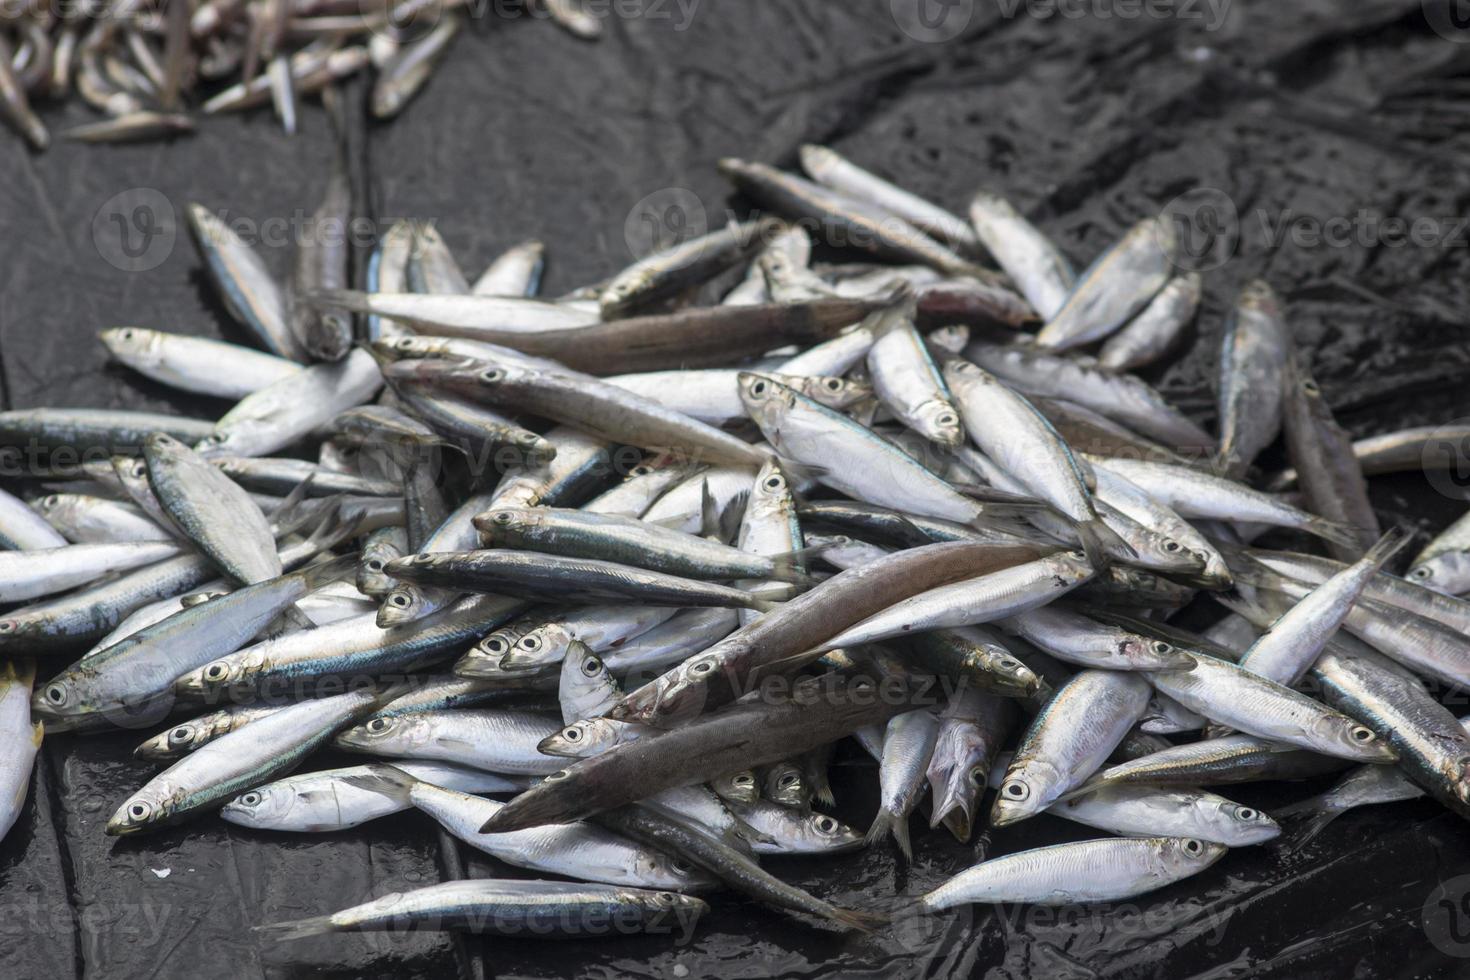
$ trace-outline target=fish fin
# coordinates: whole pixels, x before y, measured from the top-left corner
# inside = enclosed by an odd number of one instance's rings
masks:
[[[43,722],[38,720],[33,723],[31,736],[33,746],[38,747],[42,744],[45,732],[45,727]]]
[[[349,555],[336,557],[304,568],[294,574],[300,576],[309,590],[315,590],[338,581],[354,578],[362,556],[355,552]]]
[[[1058,796],[1052,803],[1053,807],[1090,794],[1100,789],[1115,785],[1117,781],[1103,776],[1094,778],[1079,786]]]
[[[808,587],[816,582],[807,572],[804,567],[809,559],[817,558],[834,547],[839,547],[847,541],[821,544],[769,556],[775,566],[773,577],[796,584]]]
[[[308,514],[304,512],[303,506],[315,477],[314,472],[306,477],[301,483],[297,484],[273,511],[270,516],[273,531],[278,538],[283,537],[300,528],[308,518]]]
[[[1123,539],[1099,518],[1077,523],[1076,532],[1081,546],[1089,562],[1099,573],[1118,559],[1114,556],[1136,555],[1136,551]]]
[[[708,478],[701,478],[701,501],[700,518],[701,524],[700,533],[702,537],[718,540],[722,540],[721,516],[719,508],[711,490]]]
[[[299,920],[255,926],[252,931],[274,941],[286,941],[331,933],[338,931],[330,916],[320,916]]]
[[[912,847],[906,818],[898,816],[881,807],[865,836],[864,845],[870,847],[891,833],[906,861],[912,863]]]
[[[1031,496],[1003,490],[987,485],[974,483],[949,481],[952,488],[969,498],[985,503],[1007,506],[1021,512],[1049,507],[1046,502]]]
[[[367,775],[343,777],[342,781],[345,785],[384,796],[406,806],[411,804],[410,795],[413,788],[420,780],[405,771],[387,763],[368,764],[371,773]]]
[[[1207,740],[1225,737],[1236,733],[1236,730],[1228,726],[1215,723],[1209,723],[1202,729],[1201,740]]]

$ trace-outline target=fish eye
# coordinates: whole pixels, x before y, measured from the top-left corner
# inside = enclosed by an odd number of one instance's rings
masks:
[[[497,383],[504,378],[504,372],[500,369],[490,369],[482,372],[479,376],[481,381],[492,384]]]
[[[1429,579],[1432,575],[1431,569],[1424,567],[1418,567],[1410,571],[1409,577],[1414,579],[1423,580]]]
[[[253,807],[259,805],[262,801],[262,796],[259,792],[251,791],[241,796],[238,801],[242,806]]]
[[[186,743],[191,740],[192,732],[190,728],[186,727],[180,727],[170,732],[168,739],[170,743]]]
[[[982,766],[973,766],[968,773],[968,777],[972,785],[982,785],[988,774]]]
[[[546,777],[547,781],[567,779],[571,773],[567,770],[561,770],[551,774]]]
[[[825,833],[830,833],[836,830],[837,826],[836,820],[829,816],[821,815],[814,820],[814,825],[818,831]]]
[[[501,637],[492,636],[485,639],[482,643],[482,648],[487,652],[494,654],[499,654],[504,652],[506,648],[506,643]]]
[[[48,702],[57,705],[63,704],[67,701],[68,693],[66,686],[59,683],[53,683],[46,688],[45,695]]]
[[[1173,553],[1180,551],[1182,546],[1176,541],[1172,539],[1166,539],[1163,544],[1163,548],[1166,552]]]
[[[769,386],[767,382],[763,380],[757,380],[750,385],[750,393],[755,396],[763,396],[767,391]]]
[[[784,479],[778,475],[773,475],[766,480],[764,484],[765,488],[773,491],[781,489],[784,485]]]
[[[942,426],[949,426],[957,424],[958,420],[954,414],[946,412],[937,417],[936,422]]]
[[[389,604],[397,608],[407,608],[410,604],[410,600],[408,596],[402,593],[396,592],[388,598]]]
[[[1316,395],[1320,393],[1320,389],[1317,383],[1313,380],[1307,380],[1302,385],[1302,390],[1310,395]]]
[[[412,351],[415,347],[415,342],[413,338],[406,337],[398,340],[394,345],[398,350],[406,352]]]
[[[694,664],[691,668],[691,672],[697,675],[701,675],[709,673],[714,669],[715,665],[712,660],[704,660]]]
[[[1001,795],[1007,799],[1017,801],[1022,801],[1028,798],[1030,794],[1029,787],[1024,783],[1017,781],[1009,781],[1002,786]]]
[[[799,777],[791,773],[787,773],[778,780],[778,785],[782,788],[789,788],[799,783]]]
[[[383,571],[384,565],[382,560],[374,558],[366,562],[366,568],[370,571],[375,573]]]
[[[580,741],[582,737],[581,729],[577,726],[571,726],[563,731],[563,736],[567,741],[574,742]]]
[[[501,511],[496,513],[492,517],[492,522],[498,525],[504,526],[510,524],[514,516],[509,511]]]
[[[589,677],[597,675],[602,669],[602,663],[596,656],[591,656],[582,662],[581,670],[584,674]]]
[[[1377,736],[1372,730],[1364,726],[1355,726],[1351,732],[1351,736],[1354,741],[1361,743],[1366,743],[1375,740]]]
[[[522,638],[518,644],[522,649],[533,652],[541,650],[543,645],[541,640],[536,635],[529,635]]]
[[[131,467],[131,473],[136,478],[142,478],[146,473],[146,466],[141,460],[133,463]]]
[[[223,681],[228,675],[228,669],[226,665],[222,663],[217,662],[208,666],[205,670],[203,675],[206,680],[213,681]]]
[[[629,471],[629,476],[646,476],[652,474],[652,468],[644,464],[640,464]]]
[[[134,331],[130,328],[124,328],[119,333],[120,338],[124,340],[131,340],[134,336]]]
[[[1186,854],[1190,856],[1199,856],[1203,851],[1203,845],[1199,840],[1193,839],[1187,839],[1182,843],[1182,847]]]
[[[373,718],[366,723],[365,727],[368,732],[375,734],[380,734],[387,731],[391,726],[389,719],[383,718]]]
[[[1156,640],[1151,643],[1150,647],[1155,654],[1162,655],[1172,652],[1174,648],[1169,644],[1165,642]]]
[[[1258,815],[1257,811],[1248,807],[1241,807],[1236,809],[1236,818],[1242,821],[1252,821],[1256,819]]]
[[[693,870],[691,865],[682,858],[674,858],[671,863],[672,870],[679,874],[688,874]]]
[[[59,495],[53,494],[45,496],[41,501],[41,506],[46,509],[50,509],[56,507],[60,501]]]
[[[655,900],[660,904],[672,907],[678,900],[678,896],[669,892],[660,892],[655,894]]]
[[[18,627],[18,622],[14,620],[5,620],[0,622],[0,634],[4,634],[14,632]]]
[[[734,785],[741,787],[749,787],[754,785],[754,777],[748,774],[743,774],[738,776],[732,781]]]
[[[839,392],[843,386],[843,382],[840,378],[832,377],[826,380],[824,384],[828,391],[834,392]]]
[[[130,818],[141,821],[147,819],[152,812],[152,808],[146,803],[142,801],[138,801],[131,804],[128,808],[127,812]]]
[[[1022,666],[1019,661],[1008,658],[1002,658],[998,663],[1001,668],[1007,670],[1016,670]]]

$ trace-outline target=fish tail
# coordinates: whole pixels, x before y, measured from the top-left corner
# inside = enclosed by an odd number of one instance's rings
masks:
[[[1407,544],[1410,539],[1408,532],[1401,528],[1395,527],[1385,532],[1379,540],[1364,554],[1362,561],[1368,562],[1375,571],[1380,570]]]
[[[806,571],[806,564],[811,559],[819,557],[831,548],[841,546],[836,542],[831,542],[770,556],[773,563],[773,577],[785,581],[805,587],[812,587],[817,581]]]
[[[796,589],[791,584],[780,584],[763,586],[750,592],[746,607],[761,612],[768,612],[794,596]]]
[[[866,847],[871,847],[887,836],[893,823],[893,815],[886,810],[880,808],[865,836],[864,843]]]
[[[36,670],[35,661],[30,658],[16,657],[5,661],[0,668],[0,683],[17,683],[29,688],[33,686]]]
[[[1303,530],[1332,544],[1357,551],[1361,551],[1361,543],[1359,539],[1358,528],[1348,524],[1327,519],[1312,514],[1305,523]]]
[[[912,861],[912,850],[907,819],[893,813],[881,807],[865,836],[865,846],[871,847],[891,833],[907,861]]]
[[[818,775],[813,787],[814,797],[816,801],[825,807],[831,808],[835,806],[835,796],[825,771],[821,771]]]
[[[330,916],[320,916],[305,919],[262,925],[253,927],[253,931],[265,938],[277,941],[287,941],[340,931]]]
[[[1339,816],[1346,811],[1340,807],[1330,805],[1320,798],[1313,798],[1281,809],[1275,814],[1281,823],[1289,825],[1290,833],[1283,837],[1280,848],[1287,853],[1294,853],[1302,848],[1318,835]]]
[[[835,907],[831,907],[827,914],[828,919],[847,928],[866,933],[873,933],[890,923],[890,916],[882,913],[864,911]]]

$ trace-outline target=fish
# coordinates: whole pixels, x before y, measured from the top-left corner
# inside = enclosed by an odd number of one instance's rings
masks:
[[[977,237],[1015,284],[1030,305],[1043,320],[1050,321],[1062,308],[1075,283],[1075,273],[1069,261],[1044,234],[1019,213],[1010,202],[995,194],[983,191],[976,194],[970,203],[969,216]]]
[[[0,761],[0,840],[4,839],[21,814],[31,780],[31,773],[44,736],[44,726],[41,720],[33,718],[31,708],[32,689],[35,678],[35,662],[22,658],[9,658],[0,667],[0,727],[7,749]]]
[[[891,832],[905,858],[912,862],[912,849],[907,822],[924,788],[926,771],[935,747],[939,731],[939,721],[933,713],[923,708],[895,716],[888,721],[883,741],[882,758],[880,762],[880,808],[865,838],[865,843],[870,846]]]
[[[296,767],[304,757],[331,738],[336,731],[380,704],[393,691],[370,688],[315,701],[306,701],[285,708],[238,731],[231,732],[179,760],[122,802],[104,828],[109,836],[127,836],[152,831],[182,821],[200,811],[223,805],[243,788],[263,783]]]
[[[723,228],[680,242],[640,259],[613,277],[602,290],[598,302],[603,320],[618,319],[701,284],[752,254],[772,230],[771,222],[758,220],[740,223],[732,223]]]
[[[1194,319],[1202,298],[1203,280],[1198,273],[1190,272],[1170,279],[1144,309],[1104,343],[1098,354],[1098,367],[1121,372],[1131,371],[1154,364],[1176,345],[1182,333]]]
[[[398,717],[377,717],[337,734],[334,745],[348,751],[395,758],[408,758],[455,763],[502,774],[525,775],[546,775],[561,769],[562,760],[540,754],[536,747],[541,740],[561,729],[556,719],[539,713],[496,709],[457,709],[422,712]]]
[[[226,342],[134,326],[124,326],[99,331],[99,337],[114,359],[148,378],[181,390],[212,397],[238,400],[300,371],[303,366],[296,361]]]
[[[319,917],[258,927],[263,938],[286,941],[337,932],[402,931],[413,929],[450,929],[509,937],[540,936],[553,939],[605,937],[611,927],[623,932],[672,933],[677,926],[683,936],[709,907],[703,900],[673,892],[590,884],[545,881],[478,879],[442,883],[382,896],[366,903]]]
[[[516,244],[496,258],[471,286],[471,292],[476,295],[494,295],[519,296],[531,298],[537,295],[544,269],[546,248],[543,242],[532,239]]]
[[[984,861],[925,894],[917,901],[920,908],[930,912],[965,904],[1010,902],[1043,905],[1062,905],[1120,901],[1132,898],[1204,871],[1226,854],[1227,846],[1194,838],[1151,837],[1147,838],[1110,838],[1061,844],[1027,850]]]
[[[1169,280],[1173,272],[1178,242],[1172,222],[1166,217],[1146,219],[1133,226],[1119,241],[1097,259],[1079,278],[1062,306],[1036,335],[1035,343],[1044,349],[1063,351],[1086,345],[1109,336],[1144,310]]]
[[[870,318],[875,339],[866,356],[866,364],[877,396],[884,406],[914,431],[939,445],[954,448],[964,440],[964,430],[952,396],[924,341],[915,329],[916,301],[907,298]]]
[[[1267,282],[1254,279],[1242,290],[1225,325],[1222,341],[1218,395],[1220,427],[1218,465],[1225,476],[1238,477],[1245,473],[1261,451],[1274,442],[1281,428],[1284,408],[1284,390],[1291,339],[1278,297]]]
[[[950,695],[949,703],[941,714],[934,750],[927,764],[926,775],[933,794],[931,830],[943,823],[962,844],[970,840],[978,805],[999,751],[1011,734],[1019,717],[1008,699],[991,696],[973,686],[963,686]]]
[[[975,229],[963,219],[864,169],[828,147],[809,144],[800,147],[799,154],[803,169],[814,179],[840,193],[862,200],[891,213],[962,252],[975,253],[983,247]]]
[[[1351,529],[1352,544],[1329,542],[1329,549],[1338,560],[1355,561],[1381,536],[1378,520],[1368,496],[1367,482],[1352,451],[1350,438],[1337,423],[1301,352],[1288,355],[1283,390],[1283,424],[1288,454],[1298,473],[1305,509]]]
[[[231,315],[271,353],[303,364],[309,362],[309,353],[288,325],[285,295],[258,252],[226,222],[202,204],[191,203],[185,211],[194,240],[217,294],[222,297]]]

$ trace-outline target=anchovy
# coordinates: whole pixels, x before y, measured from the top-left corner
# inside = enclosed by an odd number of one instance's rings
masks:
[[[221,805],[247,787],[261,784],[294,768],[307,755],[327,741],[340,728],[376,707],[386,693],[370,689],[289,706],[243,729],[224,736],[175,763],[126,800],[107,822],[106,831],[109,836],[131,835],[181,821],[199,811]]]
[[[1218,459],[1224,473],[1236,478],[1247,471],[1259,453],[1276,439],[1282,422],[1286,365],[1292,343],[1277,297],[1269,285],[1259,279],[1248,284],[1239,296],[1222,336],[1219,391],[1220,441]]]
[[[1338,560],[1355,561],[1380,537],[1379,524],[1368,496],[1367,483],[1352,452],[1350,439],[1337,423],[1316,382],[1312,377],[1299,352],[1288,356],[1284,392],[1283,425],[1288,453],[1299,475],[1305,507],[1315,513],[1350,528],[1355,541],[1349,544],[1332,544],[1329,549]]]
[[[969,214],[978,238],[1020,290],[1031,306],[1043,320],[1050,321],[1063,306],[1074,285],[1075,275],[1070,263],[1050,240],[1015,210],[1010,203],[996,195],[980,192],[972,201]]]
[[[1461,517],[1436,537],[1415,557],[1406,577],[1415,583],[1447,596],[1460,596],[1470,591],[1470,517]]]
[[[272,353],[304,364],[309,360],[308,352],[288,326],[285,295],[257,251],[226,222],[201,204],[190,203],[186,213],[205,267],[231,315]]]
[[[961,843],[969,841],[977,808],[999,750],[1012,733],[1019,714],[1007,699],[990,696],[973,686],[963,686],[951,695],[949,704],[941,715],[935,746],[927,766],[926,775],[933,794],[931,829],[944,823]]]
[[[208,437],[215,423],[173,415],[116,409],[81,409],[33,408],[0,412],[0,443],[18,446],[34,446],[47,449],[62,448],[87,459],[100,450],[110,454],[136,452],[150,433],[161,432],[189,443]]]
[[[420,92],[462,26],[462,19],[456,13],[447,13],[425,36],[401,47],[379,70],[370,96],[370,106],[373,116],[379,119],[387,119],[396,115]]]
[[[1146,308],[1171,277],[1178,242],[1172,222],[1166,217],[1146,219],[1133,227],[1082,274],[1063,305],[1036,336],[1036,343],[1041,347],[1060,351],[1082,346],[1107,337]]]
[[[4,839],[19,817],[30,785],[32,769],[43,738],[44,728],[42,721],[32,719],[31,702],[35,671],[34,662],[12,658],[0,666],[0,733],[6,748],[0,759],[0,840]]]
[[[801,147],[799,153],[803,169],[816,180],[838,192],[862,200],[891,213],[956,248],[973,253],[982,247],[974,228],[963,219],[860,167],[830,148],[809,144]]]
[[[182,390],[222,398],[239,399],[302,370],[302,365],[282,357],[219,341],[138,327],[120,327],[100,331],[99,336],[113,358],[149,378]]]
[[[771,231],[770,222],[751,221],[730,226],[677,244],[640,259],[612,278],[604,288],[598,299],[603,319],[614,320],[698,285],[745,259],[762,244],[762,238]]]
[[[895,716],[889,721],[885,732],[880,770],[880,808],[866,836],[866,843],[870,846],[891,831],[906,859],[913,860],[908,828],[909,817],[924,787],[926,771],[935,747],[939,731],[939,720],[928,710],[920,709]]]
[[[1016,853],[986,861],[960,874],[919,899],[922,909],[937,910],[963,904],[1012,902],[1045,905],[1060,905],[1127,900],[1201,872],[1225,855],[1227,846],[1194,838],[1151,837],[1095,840],[1054,845]]]
[[[878,399],[898,418],[917,433],[943,446],[954,448],[964,440],[964,431],[952,396],[924,341],[915,329],[916,303],[911,297],[869,318],[876,340],[867,352],[866,363]]]
[[[216,422],[213,431],[190,441],[200,443],[195,447],[205,455],[269,456],[290,445],[324,424],[341,412],[369,401],[383,385],[383,379],[371,354],[357,349],[338,362],[314,365],[247,396]]]
[[[321,917],[257,927],[265,939],[290,940],[337,932],[428,930],[452,929],[508,937],[605,938],[611,930],[656,934],[689,933],[694,921],[709,909],[704,901],[668,891],[643,891],[626,887],[543,881],[478,879],[443,883],[389,895]]]
[[[1173,348],[1196,314],[1202,297],[1202,279],[1198,273],[1191,272],[1170,280],[1143,310],[1105,343],[1098,354],[1098,366],[1115,371],[1131,371],[1152,364]]]

